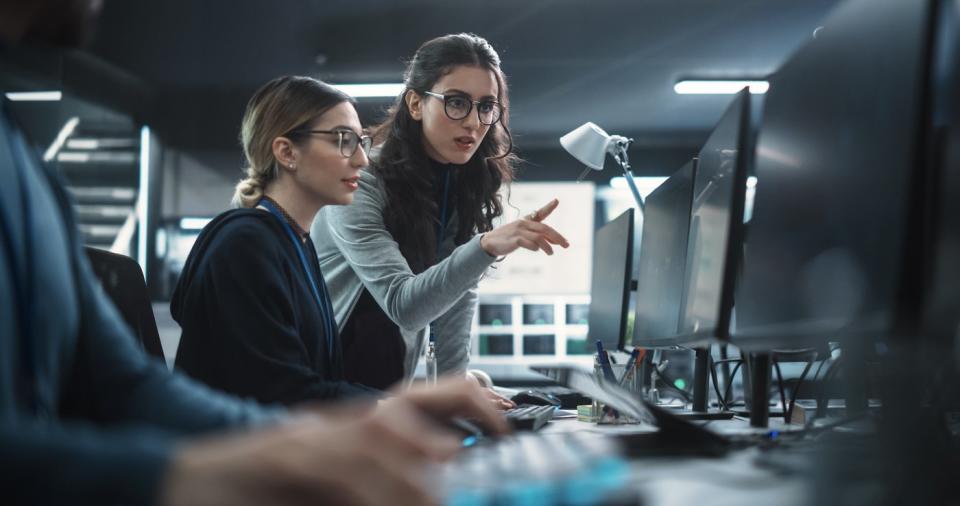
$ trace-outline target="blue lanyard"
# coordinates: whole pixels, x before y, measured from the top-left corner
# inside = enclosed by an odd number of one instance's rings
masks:
[[[290,225],[282,214],[272,203],[265,199],[261,199],[257,204],[265,208],[275,217],[280,221],[297,250],[300,261],[308,279],[314,298],[317,304],[324,322],[324,328],[327,339],[328,359],[332,360],[334,337],[334,327],[328,305],[324,302],[329,300],[329,295],[327,291],[325,283],[319,283],[315,280],[308,263],[303,248],[302,242],[297,236]]]
[[[447,215],[448,193],[450,174],[449,167],[445,172],[445,176],[444,187],[441,210],[439,222],[437,226],[436,241],[436,260],[439,261],[440,253],[446,227]]]
[[[441,247],[443,242],[447,219],[448,192],[450,176],[450,170],[448,167],[445,171],[444,188],[439,223],[437,224],[436,241],[436,255],[435,259],[438,263],[440,259]],[[429,335],[429,340],[431,343],[436,341],[434,333],[431,328]]]

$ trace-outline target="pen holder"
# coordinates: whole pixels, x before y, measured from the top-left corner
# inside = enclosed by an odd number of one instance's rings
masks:
[[[611,364],[610,366],[615,376],[620,387],[625,389],[638,396],[642,395],[642,383],[639,367],[630,368],[625,379],[624,374],[628,367],[624,364]],[[597,417],[597,424],[619,424],[638,423],[639,421],[627,415],[612,409],[607,410],[604,404],[594,399],[593,404],[593,409],[594,413]],[[594,374],[600,383],[608,381],[605,377],[599,363],[594,363]]]

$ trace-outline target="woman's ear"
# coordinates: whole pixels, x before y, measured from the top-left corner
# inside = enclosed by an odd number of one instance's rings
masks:
[[[290,170],[296,170],[297,156],[298,154],[292,142],[287,137],[278,137],[273,140],[272,147],[273,154],[280,168]]]
[[[422,121],[422,104],[423,106],[422,98],[418,93],[412,90],[408,90],[404,96],[404,100],[410,116],[416,121]]]

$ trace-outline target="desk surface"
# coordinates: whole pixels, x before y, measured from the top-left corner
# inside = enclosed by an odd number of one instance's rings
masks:
[[[804,451],[795,447],[781,447],[766,449],[752,447],[733,451],[720,458],[682,456],[672,457],[642,457],[630,459],[631,483],[646,505],[728,504],[735,505],[779,505],[810,504],[811,478],[803,472]],[[542,431],[545,434],[585,432],[614,436],[622,434],[638,434],[656,432],[656,428],[646,425],[601,425],[569,419],[552,420]],[[744,434],[759,432],[749,426],[748,419],[736,419],[699,422],[722,434]],[[795,471],[765,464],[773,452],[776,460],[785,461],[797,460]],[[774,429],[787,428],[781,424],[771,424]]]

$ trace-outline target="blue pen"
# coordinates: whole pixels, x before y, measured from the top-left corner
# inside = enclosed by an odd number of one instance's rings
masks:
[[[601,341],[597,339],[596,343],[598,358],[604,378],[608,381],[613,383],[617,383],[617,380],[611,366],[609,359]]]
[[[640,348],[636,347],[632,351],[627,363],[623,374],[619,382],[620,386],[626,383],[628,379],[628,377],[632,375],[636,365],[636,363],[640,353]]]

